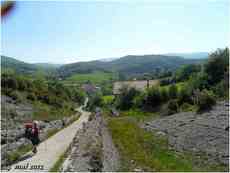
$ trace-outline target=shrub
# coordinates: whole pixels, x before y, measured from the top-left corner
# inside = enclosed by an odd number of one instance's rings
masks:
[[[188,103],[183,103],[180,108],[181,108],[181,111],[186,111],[184,112],[190,111],[194,111],[196,107],[195,106]]]
[[[145,101],[145,97],[146,97],[145,93],[141,93],[140,95],[136,96],[133,100],[134,107],[141,108],[143,108]]]
[[[15,79],[17,79],[18,86],[18,90],[22,90],[21,91],[27,90],[27,86],[29,82],[29,81],[22,77],[23,76],[19,76]]]
[[[85,93],[83,91],[79,90],[78,91],[74,91],[73,94],[74,100],[79,103],[82,104],[84,103],[85,97]]]
[[[108,96],[104,96],[102,97],[103,101],[103,105],[112,105],[114,100],[114,96],[112,95],[106,95]]]
[[[229,49],[227,48],[223,49],[219,49],[210,55],[208,61],[205,65],[204,71],[208,74],[209,78],[209,82],[211,85],[220,82],[224,77],[225,72],[226,72],[229,67]]]
[[[172,99],[174,100],[169,100],[168,103],[167,103],[162,106],[161,105],[161,109],[160,114],[164,116],[170,115],[175,113],[179,112],[179,108],[178,101],[177,99]]]
[[[216,96],[221,97],[228,98],[229,94],[229,91],[228,86],[224,80],[223,80],[220,82],[212,88],[213,91],[215,95],[218,95]]]
[[[168,85],[173,83],[174,81],[171,77],[169,78],[170,77],[162,79],[160,81],[160,86],[163,86]]]
[[[146,102],[146,105],[152,107],[152,108],[160,105],[161,103],[161,94],[159,88],[155,87],[150,88],[147,92],[146,99],[145,98]]]
[[[95,109],[97,107],[101,107],[103,105],[103,101],[102,96],[100,93],[96,93],[96,94],[91,96],[87,105],[87,108],[88,106],[89,110],[94,111],[93,109]]]
[[[201,70],[201,66],[200,65],[192,64],[187,64],[189,65],[185,65],[180,68],[176,71],[176,80],[179,81],[183,81],[187,80],[192,73],[196,73],[200,71]]]
[[[183,87],[182,88],[179,93],[178,96],[178,101],[179,105],[182,105],[184,103],[192,103],[192,97],[191,99],[192,91],[192,87],[191,89],[188,85]]]
[[[207,111],[205,110],[210,110],[215,103],[216,103],[214,95],[212,92],[205,90],[204,90],[198,94],[197,98],[198,100],[197,99],[198,112]]]
[[[8,77],[2,76],[1,82],[1,86],[4,88],[9,88],[14,90],[18,88],[18,84],[16,79],[13,77]]]
[[[61,98],[54,95],[49,95],[47,98],[47,103],[56,107],[61,108],[63,105],[63,100]],[[42,100],[45,101],[46,99],[45,100],[42,96]]]
[[[201,73],[198,73],[195,75],[190,76],[188,83],[188,84],[192,89],[193,90],[197,89],[201,90],[205,89],[209,89],[210,86],[208,82],[208,74],[203,72],[199,72]]]
[[[14,100],[18,101],[16,102],[21,102],[23,99],[22,95],[17,91],[12,91],[9,96]]]
[[[133,101],[134,103],[134,98],[138,95],[139,95],[140,92],[138,91],[134,88],[130,88],[130,89],[126,87],[123,87],[121,90],[121,92],[118,98],[118,100],[117,104],[118,108],[122,109],[123,110],[127,110],[131,108],[134,104]]]
[[[178,102],[176,99],[172,99],[174,100],[170,100],[167,105],[167,107],[168,115],[172,114],[177,113],[179,109]]]
[[[169,94],[168,92],[169,95],[169,98],[174,99],[176,99],[177,98],[178,90],[176,85],[174,84],[169,87],[169,92],[168,90]]]
[[[161,98],[162,102],[164,102],[168,101],[169,97],[167,89],[163,88],[161,90]]]
[[[36,95],[34,93],[30,93],[27,95],[27,99],[34,101],[36,100]]]

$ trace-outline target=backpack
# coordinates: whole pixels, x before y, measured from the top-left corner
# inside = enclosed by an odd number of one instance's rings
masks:
[[[27,123],[26,125],[25,123],[25,128],[24,137],[28,139],[31,139],[33,134],[32,133],[32,127],[33,127],[32,123]]]

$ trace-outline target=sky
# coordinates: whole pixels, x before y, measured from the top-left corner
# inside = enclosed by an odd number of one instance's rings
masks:
[[[119,57],[129,55],[158,54],[180,52],[211,52],[218,48],[223,48],[229,45],[230,15],[230,4],[229,0],[172,0],[132,1],[126,0],[122,2],[116,1],[50,1],[46,2],[42,1],[18,1],[12,13],[1,20],[1,54],[15,58],[23,61],[32,63],[37,62],[62,63],[67,63],[99,59]]]

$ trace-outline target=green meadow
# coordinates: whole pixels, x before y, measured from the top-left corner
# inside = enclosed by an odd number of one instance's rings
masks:
[[[107,81],[112,80],[113,74],[111,73],[102,72],[96,71],[97,72],[82,74],[75,74],[67,78],[66,81],[72,81],[80,83],[84,83],[89,81],[90,82],[95,84],[99,84],[104,82]]]

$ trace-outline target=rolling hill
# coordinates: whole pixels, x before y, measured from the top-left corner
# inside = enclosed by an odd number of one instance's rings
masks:
[[[189,53],[169,53],[164,55],[169,56],[178,56],[183,57],[187,59],[203,59],[208,57],[209,53],[207,52],[191,52]]]
[[[59,68],[58,69],[58,73],[61,77],[65,78],[77,73],[83,74],[86,73],[91,73],[95,71],[112,72],[117,72],[123,74],[121,75],[130,76],[137,76],[141,74],[147,73],[151,73],[157,69],[162,69],[168,71],[172,71],[176,70],[179,66],[187,64],[200,63],[204,61],[205,60],[195,59],[186,59],[182,57],[176,56],[154,55],[144,55],[140,56],[132,55],[128,55],[112,61],[97,61],[81,62],[64,65]]]
[[[25,74],[31,74],[37,71],[38,69],[39,68],[35,65],[23,62],[13,58],[5,56],[1,56],[1,70],[4,71],[6,69],[13,69],[16,73]]]
[[[57,64],[41,63],[37,63],[31,64],[33,63],[28,63],[18,60],[17,59],[5,56],[1,56],[1,70],[3,71],[7,69],[13,69],[16,73],[21,74],[32,74],[38,71],[38,70],[42,70],[46,72],[54,72],[56,69],[57,68],[61,66],[62,65]]]
[[[5,56],[1,56],[1,68],[3,72],[5,68],[6,69],[13,69],[16,73],[23,74],[32,74],[38,71],[38,70],[42,70],[46,72],[51,72],[62,78],[66,79],[74,75],[79,74],[91,74],[97,72],[108,73],[115,72],[120,74],[126,77],[137,77],[146,74],[146,73],[151,74],[155,72],[160,70],[167,71],[172,71],[176,70],[179,66],[187,64],[200,63],[204,61],[204,59],[188,59],[181,57],[177,56],[155,55],[128,55],[126,56],[109,61],[102,61],[98,60],[86,62],[80,62],[63,65],[56,64],[42,63],[37,63],[33,64],[24,62],[10,57]]]

